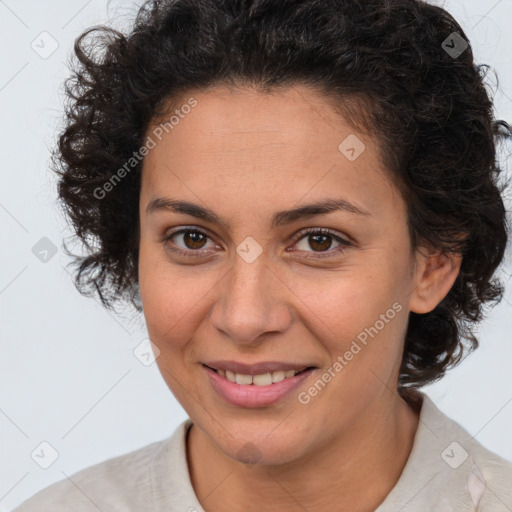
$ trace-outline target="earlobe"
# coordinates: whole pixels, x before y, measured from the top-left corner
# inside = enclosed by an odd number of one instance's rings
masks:
[[[416,274],[416,285],[410,296],[410,311],[420,314],[424,314],[433,310],[446,296],[452,287],[460,270],[462,261],[462,257],[460,253],[451,253],[431,252],[427,254],[419,253]]]

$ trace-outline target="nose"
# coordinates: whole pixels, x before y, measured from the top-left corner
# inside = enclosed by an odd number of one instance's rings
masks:
[[[268,338],[268,334],[285,333],[290,326],[293,318],[290,300],[292,293],[276,272],[267,263],[266,259],[262,255],[250,264],[237,255],[232,268],[219,283],[216,298],[210,312],[210,320],[214,328],[220,331],[235,343],[240,345],[251,346],[258,345]]]

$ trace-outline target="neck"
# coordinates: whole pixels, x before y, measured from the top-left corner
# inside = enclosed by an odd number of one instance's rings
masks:
[[[291,462],[277,466],[246,466],[223,456],[204,433],[194,425],[190,427],[187,444],[189,470],[193,488],[206,512],[233,512],[241,510],[254,511],[266,510],[270,512],[286,510],[322,510],[326,512],[373,512],[382,502],[396,484],[409,457],[418,425],[419,411],[415,411],[400,396],[388,394],[388,401],[378,400],[357,422],[341,432],[336,438],[327,440],[323,448]]]

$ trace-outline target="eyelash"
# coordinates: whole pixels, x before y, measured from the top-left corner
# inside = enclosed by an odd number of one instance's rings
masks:
[[[327,228],[313,228],[302,231],[295,235],[293,240],[294,244],[298,243],[301,239],[306,237],[309,235],[328,235],[341,244],[340,246],[334,249],[313,254],[323,254],[321,255],[309,256],[306,258],[315,259],[320,259],[328,257],[332,257],[333,254],[342,254],[346,249],[352,245],[350,242],[340,237],[333,231]],[[211,238],[207,233],[197,228],[183,228],[164,237],[160,242],[170,251],[181,256],[194,258],[202,256],[203,250],[189,250],[177,249],[175,243],[170,241],[176,235],[189,232],[200,234],[208,238]]]

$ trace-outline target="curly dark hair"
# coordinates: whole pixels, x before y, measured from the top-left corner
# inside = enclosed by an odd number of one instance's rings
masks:
[[[410,313],[398,386],[401,393],[437,380],[479,345],[472,329],[482,318],[485,302],[499,303],[504,287],[494,274],[504,256],[507,240],[506,214],[497,153],[497,143],[512,136],[511,126],[493,116],[493,104],[485,80],[489,65],[475,65],[471,45],[459,24],[443,9],[419,0],[150,0],[141,6],[128,35],[107,26],[95,26],[82,33],[75,42],[72,74],[64,86],[67,98],[65,124],[51,162],[59,177],[59,198],[87,255],[74,255],[64,246],[76,266],[75,285],[82,295],[98,295],[106,309],[124,298],[142,312],[138,283],[139,204],[141,160],[112,187],[107,187],[142,145],[149,124],[175,95],[216,85],[249,85],[263,92],[296,84],[309,85],[334,100],[332,104],[356,128],[376,136],[384,163],[407,205],[412,249],[424,242],[445,253],[458,252],[463,256],[460,272],[451,290],[434,310],[426,314]]]

